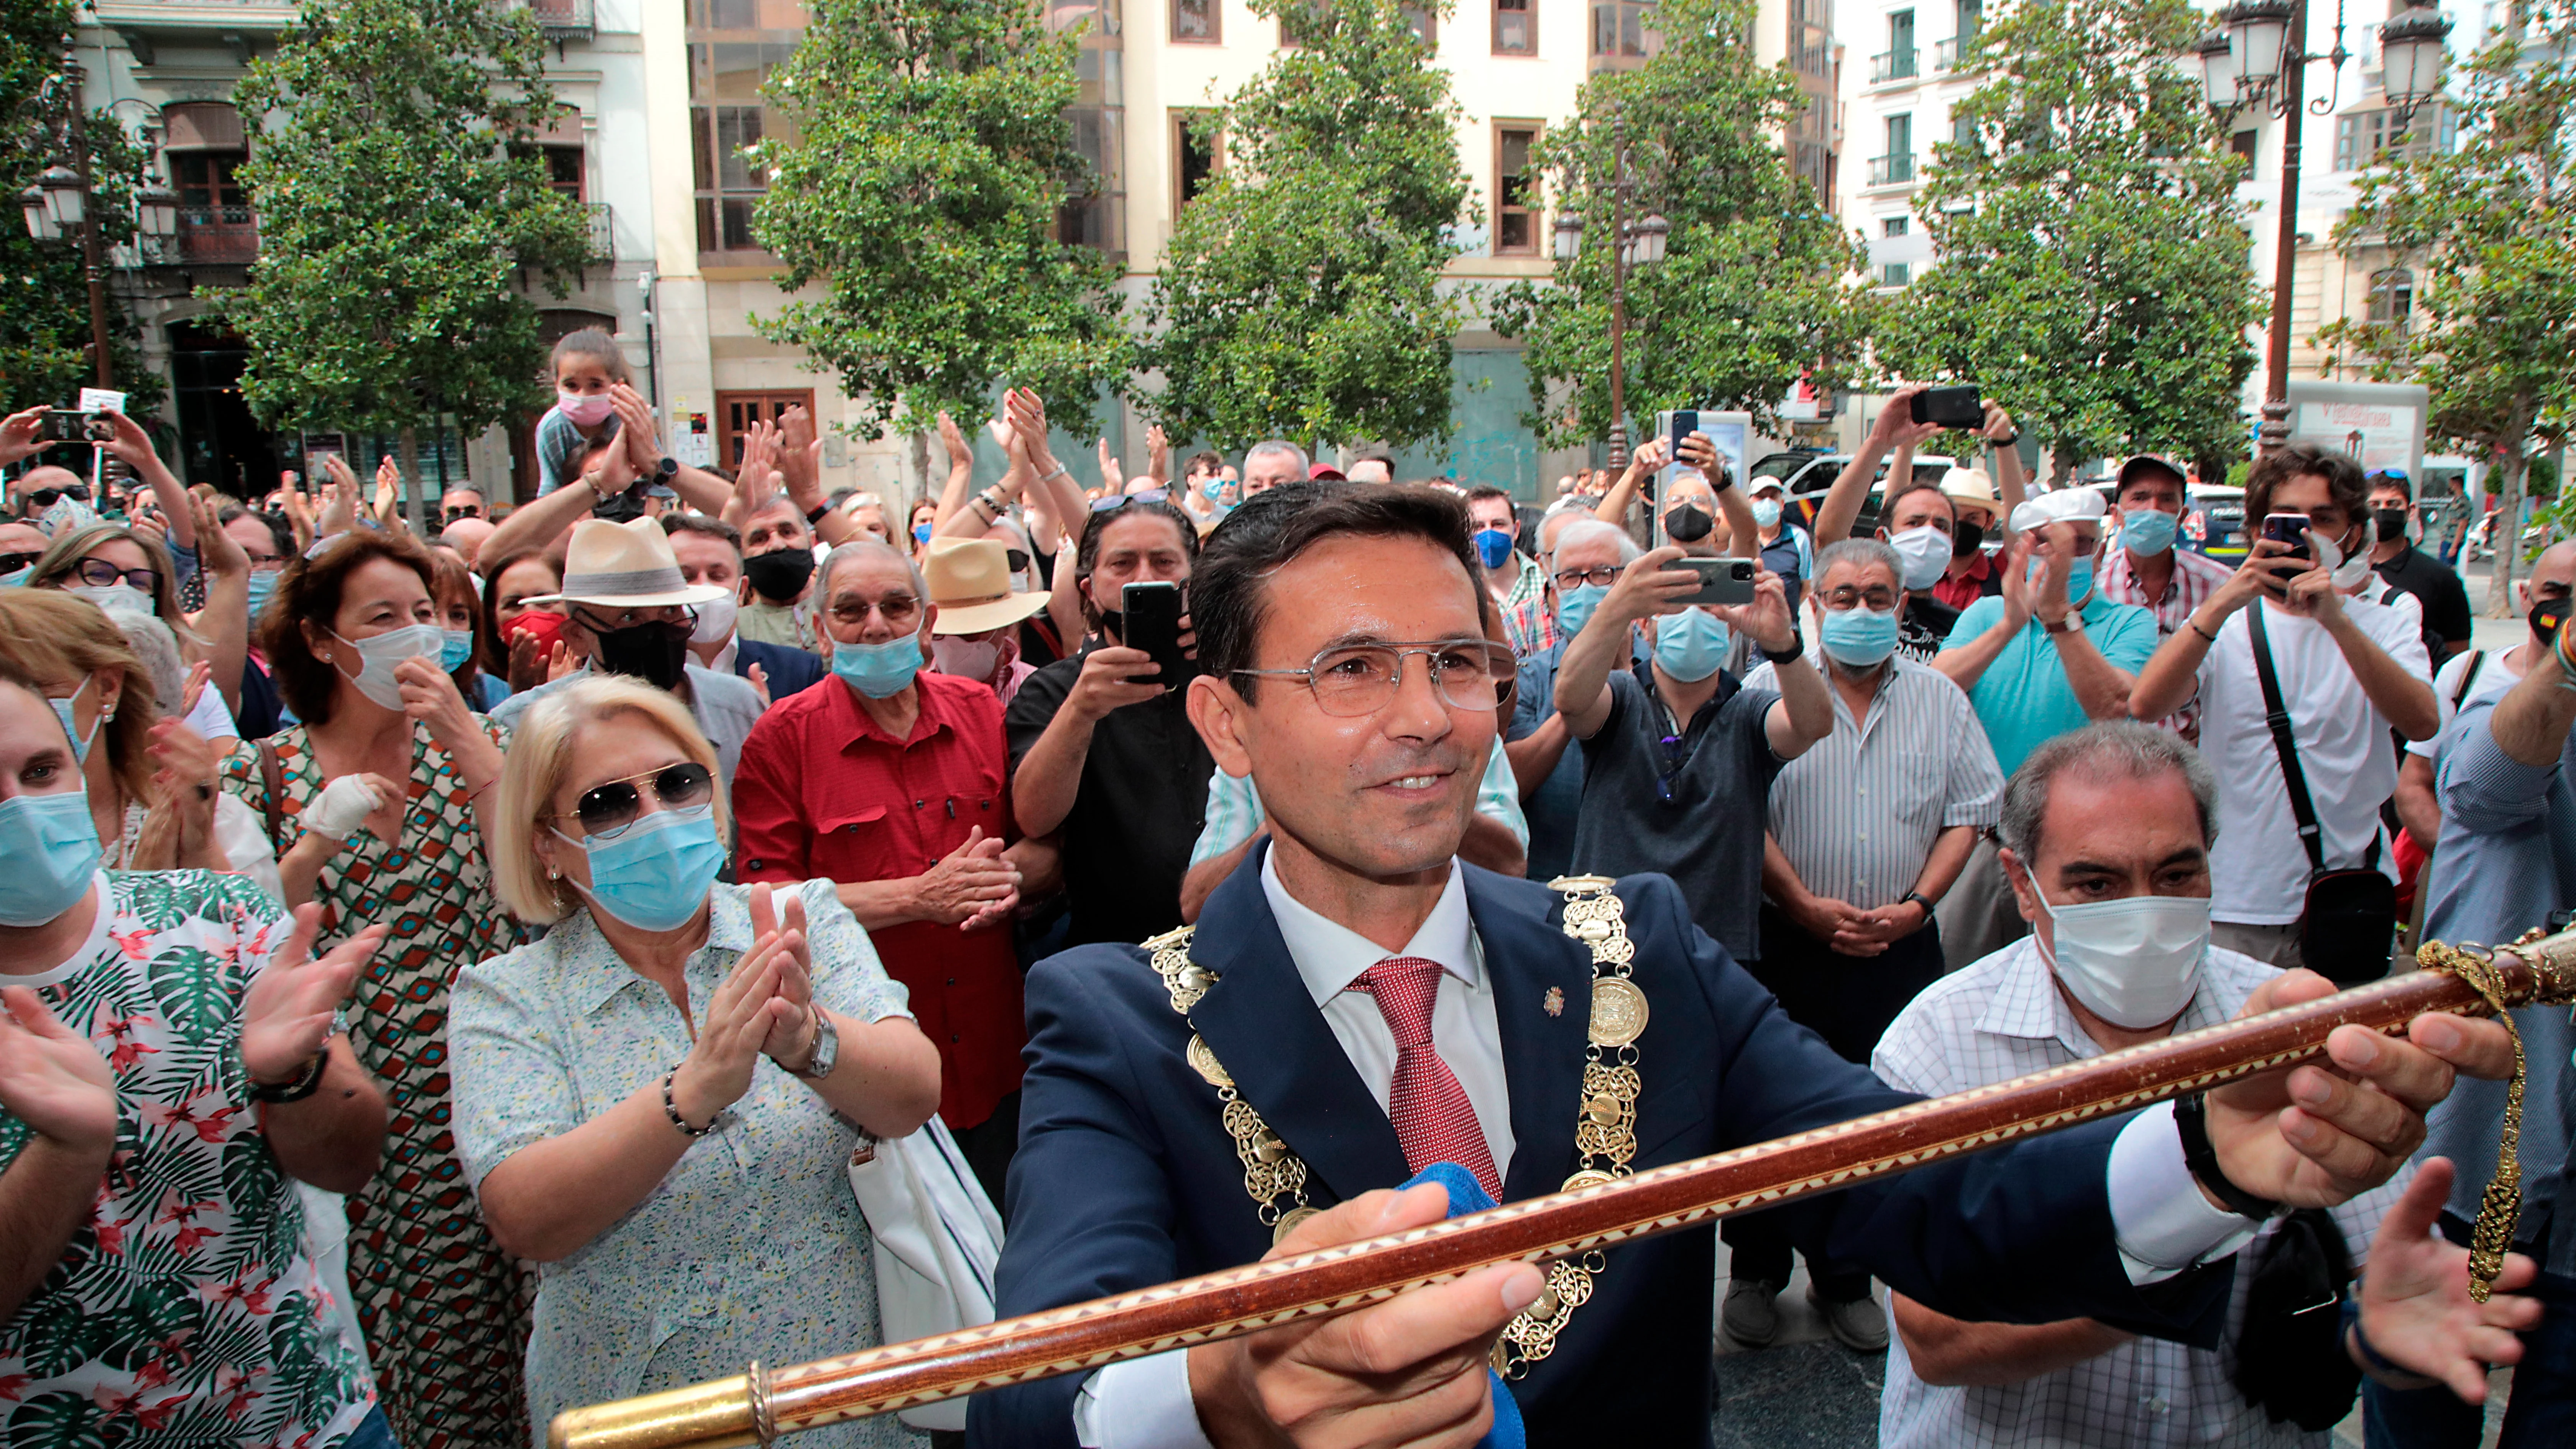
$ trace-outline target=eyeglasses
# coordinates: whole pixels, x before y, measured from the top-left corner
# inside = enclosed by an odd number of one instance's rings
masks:
[[[1875,611],[1887,611],[1896,608],[1897,597],[1894,591],[1885,588],[1875,587],[1863,590],[1845,586],[1818,595],[1824,607],[1832,611],[1845,611],[1860,605]]]
[[[102,558],[92,557],[81,560],[74,567],[73,572],[83,585],[102,588],[111,587],[121,581],[146,594],[155,592],[158,582],[156,573],[150,568],[120,570],[111,562]]]
[[[42,556],[41,551],[0,554],[0,573],[10,573],[32,564]]]
[[[613,633],[636,627],[653,624],[695,625],[696,608],[685,606],[662,606],[618,611],[611,620],[604,622],[577,605],[570,617],[596,634]]]
[[[1169,498],[1169,489],[1151,489],[1118,496],[1094,500],[1089,506],[1090,512],[1096,514],[1110,512],[1136,502],[1167,502]]]
[[[34,490],[27,495],[28,501],[36,507],[49,507],[65,495],[78,502],[88,502],[91,497],[91,491],[87,485],[76,484],[57,488],[43,488]]]
[[[642,789],[649,789],[662,809],[676,813],[710,808],[713,796],[713,775],[707,766],[694,762],[682,762],[596,786],[580,795],[572,812],[552,815],[554,819],[577,818],[590,839],[614,839],[634,824],[642,813]]]
[[[1615,583],[1624,571],[1623,565],[1603,565],[1585,569],[1569,569],[1556,572],[1553,577],[1560,590],[1570,591],[1587,584],[1606,587]]]
[[[468,519],[480,518],[480,508],[472,506],[445,509],[445,519],[450,523]]]
[[[863,625],[871,610],[881,614],[898,633],[911,631],[920,613],[921,605],[918,597],[905,593],[893,593],[873,602],[852,595],[836,597],[832,602],[831,613],[836,622],[852,625]]]
[[[1489,713],[1498,709],[1502,685],[1514,677],[1516,667],[1509,651],[1481,638],[1440,641],[1336,646],[1320,651],[1305,669],[1241,669],[1232,672],[1251,677],[1303,677],[1323,713],[1339,717],[1361,717],[1377,713],[1393,701],[1403,681],[1406,657],[1424,655],[1434,689],[1449,707]]]

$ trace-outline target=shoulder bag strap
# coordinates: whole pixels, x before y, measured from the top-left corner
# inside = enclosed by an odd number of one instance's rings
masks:
[[[2473,685],[2482,667],[2485,650],[2473,648],[2451,701],[2455,712]]]
[[[255,742],[263,787],[262,807],[267,829],[273,848],[282,854],[287,846],[282,842],[284,783],[282,764],[272,740],[264,737]]]
[[[2266,707],[2266,723],[2270,729],[2300,838],[2315,872],[2325,869],[2320,828],[2297,752],[2292,723],[2280,690],[2264,624],[2265,605],[2258,599],[2248,606],[2248,628],[2257,672]]]

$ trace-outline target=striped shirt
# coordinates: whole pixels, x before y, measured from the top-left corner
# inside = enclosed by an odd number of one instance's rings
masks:
[[[2188,619],[2234,572],[2229,567],[2198,552],[2178,547],[2170,551],[2174,566],[2161,597],[2152,597],[2133,568],[2129,551],[2114,547],[2097,572],[2097,586],[2104,598],[2145,608],[2157,618],[2160,640],[2188,627]],[[2153,723],[2196,743],[2201,705],[2196,688],[2193,696],[2167,716]]]
[[[1768,827],[1802,881],[1815,893],[1866,910],[1894,903],[1914,887],[1941,830],[1955,825],[1988,826],[1998,822],[2004,781],[1993,751],[1965,692],[1936,669],[1893,655],[1863,720],[1855,720],[1841,692],[1827,682],[1835,713],[1834,733],[1782,768],[1769,793]],[[1764,662],[1746,680],[1747,689],[1775,689],[1776,667]]]
[[[1225,854],[1253,838],[1266,820],[1266,813],[1251,777],[1232,777],[1219,767],[1211,773],[1202,827],[1188,860],[1191,867]],[[1476,811],[1508,826],[1526,852],[1531,835],[1520,802],[1518,788],[1498,731],[1477,790]]]
[[[2236,1267],[2222,1344],[2215,1351],[2141,1337],[2072,1367],[2005,1386],[1936,1388],[1914,1374],[1902,1334],[1890,1335],[1878,1441],[1884,1449],[1971,1449],[2011,1445],[2217,1446],[2238,1449],[2329,1445],[2330,1436],[2273,1423],[2234,1386],[2235,1344],[2244,1327],[2252,1248]],[[1871,1062],[1873,1073],[1898,1090],[1934,1095],[1954,1094],[2102,1054],[2063,999],[2033,938],[2026,938],[1937,982],[1915,998],[1883,1035]],[[2204,959],[2197,991],[2172,1030],[2176,1035],[2226,1021],[2275,970],[2246,956],[2212,947]],[[2403,1189],[2408,1173],[2331,1211],[2358,1270],[2382,1217]]]

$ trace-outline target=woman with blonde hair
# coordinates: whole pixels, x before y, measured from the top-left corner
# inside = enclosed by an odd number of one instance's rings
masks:
[[[458,1152],[489,1227],[507,1252],[542,1265],[525,1373],[534,1436],[562,1409],[738,1373],[746,1360],[790,1364],[881,1342],[869,1235],[845,1169],[864,1132],[891,1139],[916,1131],[939,1101],[939,1058],[828,879],[779,888],[717,884],[731,820],[716,778],[717,754],[678,699],[634,680],[603,676],[579,680],[530,706],[512,743],[491,825],[499,892],[521,919],[552,924],[543,939],[463,971],[454,988],[448,1034]],[[908,1433],[891,1417],[840,1424],[808,1436],[821,1445],[901,1445]]]

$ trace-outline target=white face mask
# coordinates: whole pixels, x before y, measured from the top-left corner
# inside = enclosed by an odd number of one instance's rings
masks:
[[[2344,557],[2338,542],[2311,528],[2310,537],[2316,551],[2319,564],[2329,570],[2330,584],[2339,592],[2348,592],[2363,583],[2373,572],[2367,542],[2349,559]]]
[[[388,710],[399,711],[404,707],[394,669],[405,660],[419,657],[437,665],[444,643],[444,631],[435,624],[410,624],[361,640],[351,640],[333,633],[333,638],[357,651],[363,662],[362,670],[352,674],[335,660],[334,665],[367,699]]]
[[[94,604],[112,618],[151,617],[157,613],[153,596],[121,581],[110,586],[72,585],[67,591]]]
[[[999,639],[976,639],[964,637],[935,636],[933,642],[934,666],[937,672],[961,678],[987,680],[994,674],[1000,659],[1002,646]]]
[[[2100,1018],[2124,1029],[2140,1030],[2172,1021],[2191,1001],[2211,936],[2210,898],[2150,895],[2056,907],[2049,904],[2033,879],[2032,888],[2052,923],[2053,945],[2041,946],[2058,978],[2077,1001]]]
[[[1892,534],[1886,541],[1898,554],[1902,563],[1901,584],[1909,591],[1928,589],[1941,578],[1952,558],[1952,541],[1950,535],[1931,525],[1923,525]]]
[[[730,594],[697,606],[697,617],[691,633],[691,642],[702,645],[720,644],[732,635],[736,627],[738,612],[738,601]]]

